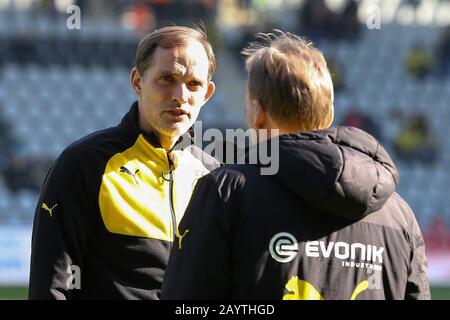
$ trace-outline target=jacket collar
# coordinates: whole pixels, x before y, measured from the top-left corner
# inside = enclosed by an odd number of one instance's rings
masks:
[[[152,145],[156,148],[163,148],[154,132],[144,132],[139,126],[139,118],[138,101],[135,101],[132,105],[130,109],[127,113],[123,118],[119,126],[123,127],[134,134],[138,135],[142,134],[145,139]],[[191,126],[188,131],[181,136],[179,138],[172,149],[168,152],[175,150],[182,150],[193,144],[194,140],[194,131]]]

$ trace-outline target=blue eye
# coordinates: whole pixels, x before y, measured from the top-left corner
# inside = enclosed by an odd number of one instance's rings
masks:
[[[171,76],[169,75],[164,75],[162,76],[158,79],[165,81],[171,82],[175,79]]]

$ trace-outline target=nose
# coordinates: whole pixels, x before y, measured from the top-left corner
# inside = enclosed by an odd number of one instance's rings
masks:
[[[181,105],[187,102],[189,94],[189,90],[186,85],[187,84],[182,83],[178,85],[177,85],[173,93],[173,96],[172,101],[179,103]]]

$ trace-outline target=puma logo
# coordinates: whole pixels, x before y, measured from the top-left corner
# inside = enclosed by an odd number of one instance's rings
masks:
[[[139,169],[138,169],[133,173],[127,168],[125,166],[121,166],[119,170],[120,172],[125,173],[133,177],[134,180],[136,184],[136,185],[140,186],[139,185],[136,174],[139,172]]]
[[[293,276],[284,287],[290,292],[283,296],[283,300],[326,300],[320,293],[312,284],[307,281],[299,279],[298,276]],[[351,295],[350,300],[356,300],[359,294],[363,292],[369,288],[369,280],[362,280],[356,287]]]
[[[181,249],[182,247],[182,240],[186,234],[191,230],[187,229],[186,229],[184,233],[183,234],[183,235],[180,234],[178,228],[175,233],[175,234],[178,239],[178,248]]]
[[[41,209],[42,208],[47,211],[48,211],[50,216],[52,217],[53,211],[53,209],[59,204],[56,204],[52,207],[50,209],[46,203],[44,203],[41,205]]]

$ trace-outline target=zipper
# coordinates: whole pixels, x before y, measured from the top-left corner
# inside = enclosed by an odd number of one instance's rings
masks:
[[[168,152],[166,152],[168,160],[169,166],[169,201],[172,220],[172,229],[173,227],[172,233],[173,239],[172,246],[175,241],[176,237],[176,229],[177,227],[175,211],[173,203],[173,177],[174,165],[172,161]]]

